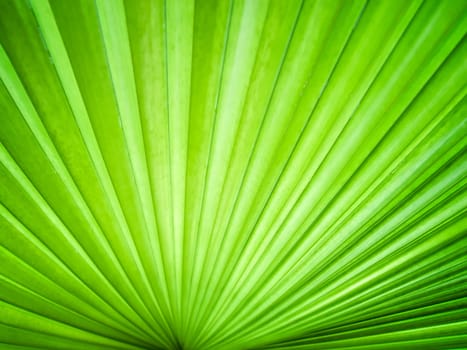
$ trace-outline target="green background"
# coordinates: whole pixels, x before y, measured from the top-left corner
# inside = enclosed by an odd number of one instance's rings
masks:
[[[0,0],[0,349],[293,349],[442,349],[467,348],[467,39],[467,0],[164,0]]]

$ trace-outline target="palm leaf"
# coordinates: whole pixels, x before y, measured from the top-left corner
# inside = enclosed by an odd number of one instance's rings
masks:
[[[384,0],[380,1],[300,0],[215,1],[0,0],[0,348],[5,349],[311,349],[438,349],[467,347],[467,204],[467,99],[467,2],[463,0]]]

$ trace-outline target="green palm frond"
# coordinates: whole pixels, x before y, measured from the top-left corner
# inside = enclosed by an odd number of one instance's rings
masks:
[[[0,349],[234,349],[449,349],[467,347],[467,40],[467,0],[124,0],[0,0]]]

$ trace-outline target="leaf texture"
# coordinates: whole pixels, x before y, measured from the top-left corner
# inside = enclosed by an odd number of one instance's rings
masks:
[[[467,93],[467,2],[463,0],[289,0],[172,0],[0,0],[0,349],[16,349],[450,349],[467,347]]]

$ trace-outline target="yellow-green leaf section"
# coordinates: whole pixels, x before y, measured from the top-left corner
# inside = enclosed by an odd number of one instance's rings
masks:
[[[183,349],[187,350],[302,349],[454,349],[467,347],[467,0],[0,0],[0,349]]]

